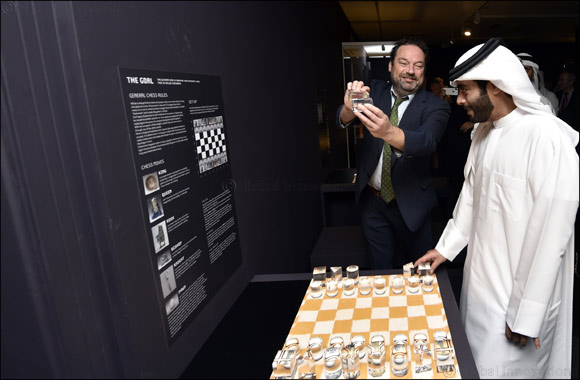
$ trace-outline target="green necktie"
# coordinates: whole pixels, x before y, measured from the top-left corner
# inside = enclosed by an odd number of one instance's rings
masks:
[[[381,176],[381,196],[384,201],[388,203],[395,198],[394,190],[392,185],[391,178],[391,148],[389,144],[385,141],[383,149],[383,160]],[[394,126],[398,126],[398,107],[403,101],[408,100],[408,96],[403,98],[397,98],[392,108],[390,117],[390,121]]]

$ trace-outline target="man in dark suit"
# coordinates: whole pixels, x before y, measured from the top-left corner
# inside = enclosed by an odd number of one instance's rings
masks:
[[[573,128],[578,131],[580,127],[579,123],[580,105],[578,99],[578,91],[575,90],[576,86],[576,78],[573,72],[565,71],[560,74],[557,86],[558,90],[556,93],[560,103],[558,117],[567,123]]]
[[[397,41],[392,51],[389,66],[392,84],[379,80],[372,80],[370,87],[359,81],[348,82],[343,105],[337,110],[337,124],[343,128],[356,123],[365,125],[361,153],[357,158],[357,182],[356,201],[361,204],[362,226],[368,245],[372,267],[376,269],[388,269],[401,266],[422,256],[432,245],[431,211],[438,201],[432,187],[431,164],[432,156],[446,128],[450,112],[449,104],[422,88],[425,77],[425,67],[428,50],[424,42],[416,39],[404,39]],[[358,91],[369,91],[374,104],[361,106],[354,112],[348,95]]]

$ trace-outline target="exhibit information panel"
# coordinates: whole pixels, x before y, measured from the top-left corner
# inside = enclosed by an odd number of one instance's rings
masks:
[[[336,282],[326,281],[311,281],[286,340],[278,352],[272,352],[272,378],[435,378],[439,379],[460,378],[460,373],[436,275],[412,279],[394,275],[359,277],[354,282],[347,278]]]
[[[228,158],[226,124],[219,77],[121,68],[119,72],[138,182],[138,193],[141,200],[144,227],[148,235],[149,252],[143,252],[151,261],[160,309],[165,325],[169,345],[173,342],[241,264],[241,256],[233,193],[229,185],[231,177]]]

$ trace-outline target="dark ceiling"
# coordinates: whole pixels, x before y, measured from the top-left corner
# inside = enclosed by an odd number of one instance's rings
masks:
[[[404,36],[415,35],[424,39],[427,43],[444,47],[452,44],[467,44],[480,43],[492,37],[501,37],[508,43],[535,43],[539,44],[574,43],[578,32],[580,15],[580,1],[339,1],[341,6],[351,25],[358,41],[394,41]],[[462,35],[463,28],[471,28],[472,37],[466,37]]]

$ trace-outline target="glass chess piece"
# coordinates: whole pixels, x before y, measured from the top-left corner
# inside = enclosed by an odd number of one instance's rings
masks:
[[[273,374],[272,375],[274,379],[291,379],[295,377],[297,366],[297,362],[298,352],[295,346],[291,346],[293,347],[287,349],[279,350],[278,351],[272,363]]]
[[[313,270],[313,281],[319,281],[323,284],[326,280],[326,266],[321,266],[319,267],[315,267]]]
[[[386,282],[384,277],[380,276],[375,276],[373,281],[374,291],[376,295],[382,295],[386,293]]]
[[[331,277],[330,278],[336,281],[339,288],[341,287],[342,283],[343,276],[342,275],[342,267],[340,266],[336,267],[330,267],[331,275]]]
[[[328,297],[335,297],[338,293],[338,285],[337,281],[333,279],[329,279],[327,283],[327,287],[326,294]]]
[[[431,275],[427,275],[423,277],[422,282],[423,280],[422,287],[423,291],[428,293],[433,291],[433,289],[434,277]]]
[[[437,331],[433,333],[434,339],[434,348],[437,368],[437,372],[443,372],[446,374],[455,373],[454,356],[454,349],[448,334],[444,331]]]
[[[420,288],[419,285],[419,277],[418,277],[415,275],[414,275],[408,278],[408,292],[412,294],[414,294],[418,293]]]
[[[320,298],[322,295],[322,283],[319,281],[312,281],[310,285],[310,294],[312,298]]]
[[[351,91],[349,94],[349,101],[351,102],[352,106],[352,111],[355,112],[361,112],[358,108],[359,105],[369,104],[373,104],[373,101],[370,95],[367,91]]]
[[[402,334],[397,334],[393,339],[393,346],[391,346],[391,371],[395,376],[399,377],[404,376],[408,373],[409,363],[408,358],[407,343],[407,339],[406,335]]]
[[[343,288],[343,294],[347,296],[351,296],[354,295],[355,289],[355,284],[353,279],[352,278],[348,278],[344,281]]]
[[[413,353],[416,365],[417,370],[423,366],[424,355],[431,356],[431,352],[429,349],[427,335],[423,333],[416,333],[413,338]]]
[[[307,350],[303,358],[302,362],[299,363],[298,371],[299,375],[299,379],[316,379],[316,361],[313,356],[310,350]]]
[[[354,344],[357,349],[358,350],[360,359],[364,358],[366,354],[365,343],[365,337],[362,335],[356,335],[351,338],[351,344]]]
[[[359,291],[361,295],[367,295],[371,293],[372,287],[371,283],[368,277],[360,277],[359,284]]]
[[[373,341],[371,338],[371,341],[367,347],[367,362],[368,374],[372,377],[377,377],[381,376],[385,373],[386,367],[386,352],[384,342],[379,340]]]
[[[336,347],[340,349],[341,351],[344,346],[344,339],[340,336],[334,336],[330,338],[329,345],[331,347]]]
[[[392,279],[391,288],[393,293],[395,294],[399,294],[403,293],[405,283],[403,277],[399,276],[393,276]]]
[[[360,375],[360,361],[359,352],[356,346],[351,343],[343,348],[341,356],[342,358],[342,367],[343,377],[346,379],[357,379]]]
[[[351,265],[346,268],[347,274],[347,279],[351,279],[353,280],[355,285],[358,285],[359,279],[359,269],[358,265]]]
[[[415,270],[414,267],[413,262],[409,262],[403,266],[403,275],[405,278],[409,278],[410,277],[414,274]]]
[[[335,379],[339,378],[342,374],[341,348],[332,346],[325,350],[324,359],[324,376],[329,379]]]
[[[314,361],[318,361],[323,358],[324,354],[323,342],[321,337],[312,337],[308,342],[308,352],[310,352],[312,357]]]

